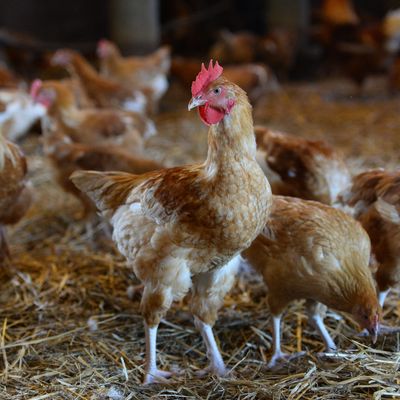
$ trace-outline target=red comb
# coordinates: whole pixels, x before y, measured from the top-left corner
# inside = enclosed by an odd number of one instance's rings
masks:
[[[210,83],[218,78],[223,73],[223,69],[216,60],[214,67],[212,64],[213,60],[211,59],[207,70],[205,67],[203,62],[201,68],[201,69],[196,78],[192,83],[191,90],[193,98]]]
[[[32,83],[31,85],[30,92],[31,97],[34,99],[37,97],[38,93],[41,88],[43,83],[42,80],[38,79],[35,79]]]

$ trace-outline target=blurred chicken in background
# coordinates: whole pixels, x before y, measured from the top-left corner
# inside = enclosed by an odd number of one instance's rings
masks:
[[[22,153],[18,146],[6,140],[0,131],[0,266],[10,257],[10,253],[5,232],[5,225],[15,224],[22,218],[30,206],[32,199],[32,191],[31,186],[27,179],[27,165],[25,156]]]
[[[129,111],[133,111],[142,113],[146,112],[147,103],[146,98],[142,92],[136,87],[124,85],[113,79],[102,76],[96,70],[83,56],[74,50],[63,49],[57,51],[53,56],[51,60],[52,64],[56,66],[61,66],[67,69],[71,76],[78,79],[84,88],[89,97],[97,107],[110,108],[108,107],[120,108]]]
[[[28,93],[22,89],[15,88],[13,89],[0,89],[0,125],[2,133],[4,136],[12,141],[16,141],[25,135],[40,118],[44,115],[46,111],[43,105],[34,103],[34,102]]]
[[[268,35],[260,36],[250,32],[239,32],[233,33],[227,30],[221,31],[218,39],[209,52],[210,58],[215,59],[228,64],[245,64],[257,62],[265,64],[272,68],[277,77],[286,76],[294,65],[298,48],[298,36],[289,30],[281,28],[272,30]]]
[[[146,134],[152,125],[142,114],[115,109],[99,109],[93,108],[81,109],[77,108],[74,95],[70,87],[59,81],[45,81],[35,80],[32,85],[31,94],[35,102],[43,105],[46,110],[46,114],[42,119],[42,125],[46,125],[46,129],[52,131],[57,127],[61,126],[63,130],[73,141],[90,144],[98,143],[120,145],[128,151],[135,153],[141,152],[143,147],[143,142],[142,135]]]
[[[97,53],[100,60],[100,71],[102,75],[114,79],[120,83],[132,87],[136,87],[146,95],[149,106],[149,111],[153,114],[157,112],[160,99],[164,95],[168,88],[168,83],[167,76],[169,72],[171,61],[170,48],[166,46],[160,48],[153,53],[146,56],[137,56],[123,57],[120,51],[113,42],[106,40],[102,40],[98,42]]]
[[[275,76],[269,68],[261,64],[243,64],[241,65],[232,65],[224,68],[224,74],[228,79],[236,84],[246,91],[250,99],[253,104],[264,94],[269,91],[274,91],[279,89],[279,85]],[[190,87],[192,80],[198,69],[199,60],[176,56],[172,58],[171,71],[171,77],[176,78],[185,88]]]
[[[347,190],[343,191],[338,199],[338,206],[342,207],[357,219],[368,233],[372,244],[372,251],[377,265],[372,267],[377,267],[376,274],[376,280],[378,285],[380,305],[383,306],[387,295],[393,287],[399,287],[400,281],[400,171],[391,172],[383,170],[370,170],[355,176]]]
[[[338,72],[347,77],[356,85],[357,93],[361,94],[365,80],[371,75],[385,73],[387,66],[387,53],[385,47],[385,36],[382,21],[378,20],[367,23],[361,20],[356,13],[351,0],[324,0],[320,12],[320,25],[316,30],[315,37],[324,49],[325,53],[324,63],[329,72]]]
[[[255,131],[257,146],[257,159],[271,185],[272,193],[318,201],[331,205],[336,199],[338,194],[350,184],[350,174],[341,154],[324,141],[310,140],[276,131],[260,126],[256,126]]]
[[[49,157],[53,165],[58,183],[66,192],[72,194],[81,202],[83,209],[77,218],[84,219],[92,217],[95,213],[95,207],[88,197],[84,193],[77,189],[70,179],[70,175],[75,171],[84,169],[85,170],[112,171],[117,170],[136,174],[140,174],[164,168],[162,164],[152,160],[132,154],[127,151],[122,146],[99,144],[95,141],[92,143],[81,143],[73,142],[69,136],[65,134],[61,126],[54,127],[51,131],[45,127],[43,131],[43,144],[44,154]]]

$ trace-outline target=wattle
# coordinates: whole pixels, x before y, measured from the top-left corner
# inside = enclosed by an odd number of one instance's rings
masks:
[[[211,107],[207,104],[206,104],[199,107],[199,114],[202,120],[205,124],[210,125],[216,124],[218,123],[224,118],[225,114],[222,110],[216,109]]]

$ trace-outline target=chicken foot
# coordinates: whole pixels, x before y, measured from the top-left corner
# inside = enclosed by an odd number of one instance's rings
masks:
[[[329,353],[334,352],[338,349],[337,348],[334,342],[326,328],[323,320],[323,316],[325,315],[326,310],[326,306],[316,302],[312,301],[307,301],[306,305],[308,317],[308,320],[311,326],[315,328],[322,339],[325,345],[325,351]]]
[[[157,368],[156,353],[156,344],[158,325],[150,327],[145,323],[146,349],[146,355],[145,376],[143,382],[144,385],[158,382],[163,383],[167,382],[167,379],[175,375],[179,375],[179,370],[178,372],[168,371],[164,371]]]
[[[270,360],[266,366],[270,369],[276,368],[282,361],[288,362],[295,358],[299,357],[305,354],[305,352],[299,352],[291,354],[286,353],[282,352],[281,348],[280,325],[282,314],[276,315],[273,316],[273,353]]]

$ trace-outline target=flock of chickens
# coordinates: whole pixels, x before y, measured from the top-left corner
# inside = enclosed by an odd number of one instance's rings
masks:
[[[197,108],[201,121],[209,127],[207,159],[202,163],[169,168],[145,157],[143,140],[157,132],[150,116],[157,112],[159,101],[168,88],[167,76],[170,66],[169,48],[164,47],[145,57],[123,57],[113,43],[102,39],[98,46],[100,73],[80,54],[71,50],[58,50],[52,58],[52,63],[69,71],[71,79],[32,82],[29,96],[18,89],[4,89],[0,94],[3,110],[0,118],[3,130],[0,139],[0,262],[5,265],[11,258],[5,233],[5,225],[13,224],[22,218],[31,203],[33,189],[27,179],[26,159],[15,142],[37,118],[41,119],[44,154],[52,160],[60,186],[83,202],[83,218],[91,218],[96,208],[112,225],[114,242],[143,284],[141,307],[146,333],[146,354],[145,383],[165,381],[173,372],[158,370],[156,358],[157,327],[174,300],[180,300],[191,290],[190,308],[206,345],[209,365],[202,373],[226,374],[227,370],[211,330],[225,295],[232,288],[241,265],[249,264],[263,277],[268,289],[268,300],[273,322],[273,352],[269,364],[271,368],[295,355],[283,354],[280,342],[280,319],[287,305],[295,299],[305,299],[310,323],[315,327],[329,352],[336,351],[336,346],[323,322],[326,307],[349,313],[373,340],[382,332],[387,333],[395,329],[381,325],[381,308],[389,291],[400,283],[400,171],[371,170],[352,177],[340,155],[325,142],[308,140],[253,125],[252,108],[245,91],[236,84],[217,62],[202,67],[192,83],[189,110]]]

